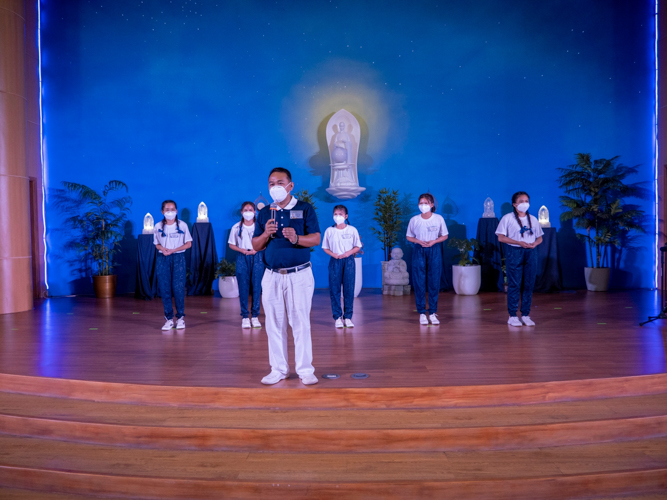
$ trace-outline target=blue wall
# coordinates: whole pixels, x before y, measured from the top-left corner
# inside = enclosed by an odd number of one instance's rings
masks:
[[[174,198],[192,223],[200,200],[208,204],[220,255],[230,226],[237,220],[240,201],[267,194],[266,178],[271,167],[291,168],[297,188],[315,192],[322,226],[329,225],[335,200],[327,194],[329,171],[322,129],[333,112],[344,107],[360,119],[363,134],[358,176],[367,193],[346,203],[367,247],[364,257],[364,285],[380,286],[381,248],[370,232],[373,198],[381,187],[398,188],[416,212],[417,194],[429,190],[442,202],[446,197],[459,208],[454,219],[473,236],[485,197],[494,198],[497,212],[516,189],[529,191],[535,211],[545,203],[557,228],[559,209],[556,168],[572,163],[575,152],[590,152],[595,158],[619,155],[626,164],[641,165],[637,179],[652,187],[653,53],[653,3],[647,0],[458,1],[312,1],[271,2],[246,0],[207,2],[44,0],[42,26],[45,138],[49,189],[66,179],[99,188],[110,178],[126,181],[135,204],[119,270],[121,291],[133,289],[135,240],[147,211],[157,217],[162,199]],[[90,284],[66,259],[61,217],[50,198],[47,205],[49,285],[52,296],[84,292]],[[655,243],[650,230],[634,251],[625,252],[614,282],[616,287],[652,287]],[[327,286],[326,257],[320,249],[313,254],[317,287]],[[571,286],[581,285],[580,271],[568,281]],[[647,201],[644,208],[653,219],[654,207]]]

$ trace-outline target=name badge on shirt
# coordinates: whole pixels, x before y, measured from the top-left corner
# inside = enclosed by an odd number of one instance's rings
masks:
[[[290,212],[290,219],[303,219],[303,210],[293,210],[291,211]]]
[[[345,234],[341,235],[341,238],[344,239],[351,239],[352,237],[352,235],[350,234]]]
[[[437,226],[429,226],[428,229],[429,232],[434,232],[438,230],[440,228]]]

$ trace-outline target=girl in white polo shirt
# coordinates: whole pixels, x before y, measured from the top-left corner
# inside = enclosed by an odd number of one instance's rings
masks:
[[[362,244],[357,229],[349,225],[347,208],[343,205],[336,205],[333,211],[333,217],[335,224],[327,229],[322,240],[322,248],[331,258],[329,264],[329,285],[333,316],[336,328],[350,328],[354,326],[352,321],[355,283],[355,254],[361,250]],[[344,312],[341,308],[341,285],[343,290],[344,300]]]
[[[429,192],[419,196],[419,209],[421,214],[415,216],[410,220],[407,231],[407,240],[414,244],[412,263],[412,275],[417,309],[420,316],[420,324],[427,325],[429,321],[435,325],[440,324],[437,314],[437,308],[442,270],[442,259],[441,248],[435,245],[446,240],[448,236],[448,231],[443,217],[435,213],[435,199]],[[427,319],[426,302],[426,293],[428,289],[429,315]]]
[[[536,278],[537,262],[537,252],[536,248],[542,241],[543,231],[536,218],[528,213],[529,205],[529,196],[526,192],[520,191],[512,195],[513,212],[505,215],[501,220],[496,231],[499,242],[504,243],[506,272],[508,281],[508,287],[507,300],[509,316],[508,325],[519,327],[523,324],[527,326],[534,326],[535,324],[530,317],[533,290]],[[521,295],[521,320],[516,316]],[[523,292],[520,291],[523,280]]]
[[[176,329],[185,329],[184,316],[184,305],[186,278],[185,250],[191,247],[192,239],[187,224],[177,218],[177,206],[174,200],[165,200],[162,205],[163,220],[157,223],[154,228],[154,244],[159,252],[156,265],[158,282],[158,287],[163,303],[166,322],[161,330],[169,330],[174,327],[173,316],[172,294],[176,305]]]
[[[251,321],[248,314],[252,313],[252,328],[262,328],[258,318],[260,309],[261,283],[265,268],[263,251],[258,252],[253,249],[252,240],[255,230],[256,208],[253,202],[247,201],[242,204],[241,210],[243,219],[232,227],[228,241],[229,247],[239,253],[236,260],[236,273],[239,289],[239,299],[241,308],[242,328],[251,328]],[[248,309],[248,298],[252,290],[252,307],[249,313]]]

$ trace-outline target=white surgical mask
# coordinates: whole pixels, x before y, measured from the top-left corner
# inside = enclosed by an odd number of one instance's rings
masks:
[[[345,220],[345,217],[340,215],[336,215],[332,217],[334,221],[337,225],[343,224]]]
[[[520,212],[525,212],[529,210],[529,203],[525,202],[523,203],[518,204],[517,209]]]
[[[420,204],[419,207],[421,213],[427,213],[431,211],[431,206],[428,204]]]
[[[255,213],[251,211],[247,211],[242,213],[242,215],[245,220],[249,221],[255,218]]]
[[[164,215],[167,220],[173,220],[176,218],[177,212],[173,211],[168,211],[170,212],[165,212]]]
[[[287,198],[288,194],[287,190],[282,186],[274,186],[270,188],[270,195],[275,202],[279,203],[283,201]]]

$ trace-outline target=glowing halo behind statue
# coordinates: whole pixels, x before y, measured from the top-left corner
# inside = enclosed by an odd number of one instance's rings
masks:
[[[357,163],[360,138],[360,127],[356,118],[345,109],[341,109],[332,116],[326,126],[326,137],[329,150],[331,170],[330,187],[325,191],[340,199],[353,199],[366,189],[359,186],[357,167]]]

